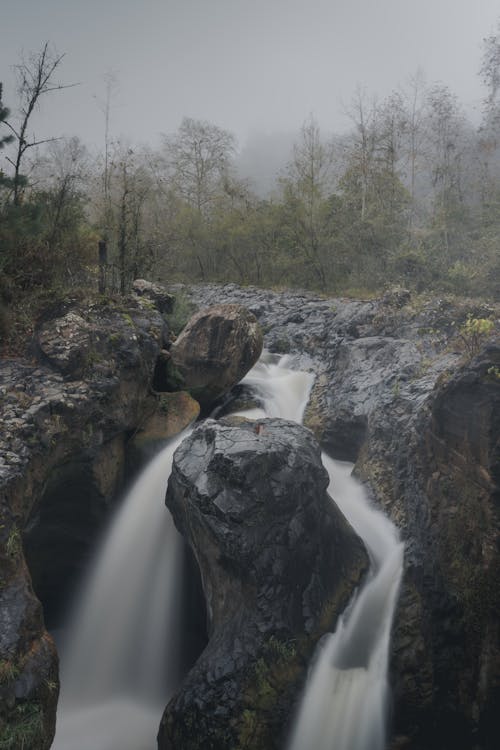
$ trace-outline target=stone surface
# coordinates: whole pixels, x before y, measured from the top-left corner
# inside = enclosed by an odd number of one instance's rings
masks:
[[[134,293],[151,301],[161,314],[168,314],[172,313],[175,301],[175,297],[167,292],[164,287],[159,284],[142,279],[138,279],[133,282],[133,289]]]
[[[227,418],[218,422],[207,420],[177,449],[166,499],[179,530],[184,534],[199,564],[208,615],[209,643],[165,711],[159,734],[159,748],[237,750],[241,748],[264,750],[283,747],[293,708],[306,675],[308,659],[319,637],[332,628],[369,566],[364,547],[326,493],[329,478],[321,463],[319,447],[308,429],[283,420],[264,419],[252,422],[239,418]]]
[[[238,382],[256,362],[262,350],[262,333],[255,316],[244,307],[239,305],[220,304],[196,313],[190,320],[170,349],[172,373],[178,380],[178,386],[187,389],[204,406],[209,405]]]
[[[468,364],[455,332],[468,316],[500,318],[500,309],[477,302],[442,299],[414,299],[403,290],[378,300],[327,299],[298,291],[277,293],[247,287],[206,285],[183,290],[200,308],[226,302],[245,306],[254,313],[265,333],[265,347],[276,352],[290,352],[294,366],[314,371],[316,379],[305,419],[321,442],[336,457],[357,460],[356,471],[370,483],[375,499],[399,526],[406,543],[405,573],[392,648],[395,731],[394,746],[423,750],[490,750],[500,745],[498,718],[498,507],[499,503],[498,434],[499,353],[494,343]],[[78,541],[67,531],[79,527],[88,546],[111,493],[120,482],[126,438],[136,431],[148,409],[156,409],[158,399],[150,393],[151,370],[169,339],[164,321],[149,298],[137,296],[123,303],[68,304],[46,316],[37,329],[35,359],[0,361],[0,634],[0,733],[15,724],[18,701],[39,713],[42,729],[33,750],[44,750],[50,743],[57,693],[56,654],[46,632],[19,543],[21,538],[32,562],[41,549],[64,555]],[[262,686],[268,688],[266,674],[285,674],[290,651],[286,642],[269,638],[257,662]],[[62,584],[46,559],[34,565],[51,573],[35,585]],[[36,536],[55,518],[57,539],[66,538],[64,550],[54,545],[54,536]],[[245,717],[252,722],[251,704],[260,702],[254,684],[246,693]]]
[[[154,453],[158,450],[159,445],[183,431],[198,418],[200,411],[200,404],[185,391],[159,394],[151,400],[145,409],[145,415],[137,430],[129,442],[127,448],[128,457],[131,451],[138,452],[143,456]],[[140,463],[144,466],[144,459]]]
[[[386,460],[399,466],[406,465],[407,471],[395,476],[395,495],[407,501],[393,500],[395,508],[405,504],[406,532],[411,541],[401,612],[395,632],[393,665],[394,681],[399,710],[396,716],[396,728],[399,734],[411,734],[413,747],[420,749],[457,748],[494,748],[500,744],[500,721],[498,715],[500,700],[500,503],[500,348],[499,344],[487,346],[472,362],[463,365],[439,383],[418,415],[414,428]],[[367,454],[366,468],[369,475],[373,459]]]
[[[273,293],[250,288],[208,285],[191,288],[200,305],[214,304],[220,299],[246,305],[257,316],[265,332],[265,346],[272,351],[290,352],[294,366],[315,371],[316,377],[305,419],[326,450],[338,458],[357,459],[356,470],[372,487],[374,498],[400,529],[406,545],[404,581],[394,628],[391,669],[394,694],[394,746],[417,750],[491,750],[500,745],[500,722],[493,706],[498,704],[498,627],[500,608],[498,600],[499,500],[498,396],[500,385],[498,357],[500,308],[477,301],[445,299],[414,299],[405,292],[387,295],[383,300],[357,301],[342,299],[327,300],[302,292]],[[466,352],[457,332],[468,316],[497,320],[490,342],[472,362],[466,362]]]
[[[35,334],[35,361],[0,360],[0,410],[2,421],[0,448],[0,744],[12,741],[25,750],[44,750],[50,746],[54,731],[58,686],[56,649],[46,630],[40,603],[34,592],[25,559],[26,553],[37,592],[43,596],[49,615],[67,588],[73,587],[76,573],[73,561],[85,557],[107,509],[110,495],[121,483],[126,432],[137,429],[150,393],[150,384],[165,332],[165,322],[157,311],[139,299],[91,303],[71,302],[44,318]],[[35,735],[19,739],[28,725],[36,730]]]

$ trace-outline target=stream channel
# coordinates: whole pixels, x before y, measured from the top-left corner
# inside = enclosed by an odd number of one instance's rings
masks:
[[[182,541],[163,503],[174,451],[183,439],[183,433],[173,440],[148,464],[123,501],[116,518],[95,559],[64,631],[68,636],[60,644],[61,688],[54,750],[155,750],[158,723],[169,697],[175,692],[180,680],[178,657],[182,637],[179,601],[182,589]],[[391,628],[403,566],[403,546],[393,525],[381,512],[372,507],[362,486],[351,475],[352,465],[323,456],[323,462],[329,474],[331,496],[366,545],[371,563],[370,574],[340,619],[335,632],[324,637],[317,648],[287,750],[384,750],[389,697],[388,664]],[[313,374],[294,370],[291,358],[265,354],[242,382],[254,392],[262,407],[238,413],[250,417],[278,417],[301,422],[314,378]]]

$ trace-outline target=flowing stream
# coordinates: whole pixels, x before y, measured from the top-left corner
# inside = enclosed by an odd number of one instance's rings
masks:
[[[371,566],[368,578],[341,618],[335,633],[323,639],[314,660],[290,742],[288,750],[382,750],[385,746],[389,688],[387,677],[391,628],[403,567],[403,546],[393,525],[384,515],[369,504],[364,488],[351,476],[352,464],[336,461],[323,454],[322,461],[330,476],[329,490],[337,505],[364,542],[370,557]],[[279,416],[301,422],[312,384],[312,375],[287,370],[287,357],[274,364],[259,363],[244,381],[262,396],[265,413],[269,416]],[[258,410],[244,412],[248,416],[259,415]]]
[[[56,738],[53,746],[54,750],[151,750],[156,747],[157,726],[168,698],[178,683],[177,658],[180,637],[179,616],[179,601],[182,584],[182,541],[164,504],[167,483],[171,470],[173,453],[185,435],[180,435],[160,452],[145,469],[127,495],[91,570],[81,595],[65,629],[71,635],[61,646],[61,694],[58,711]]]
[[[89,574],[88,579],[66,629],[72,636],[61,644],[61,694],[54,750],[155,750],[156,734],[161,714],[179,679],[177,658],[180,640],[179,600],[182,583],[181,540],[163,503],[173,455],[184,435],[180,435],[149,464],[130,491]],[[366,544],[372,563],[369,578],[343,615],[335,633],[323,640],[310,675],[288,750],[384,750],[385,729],[388,694],[387,669],[391,626],[402,568],[403,548],[391,523],[368,504],[363,488],[350,476],[352,465],[322,458],[329,473],[334,500]],[[270,416],[301,422],[314,378],[311,374],[290,369],[290,358],[264,355],[242,382],[253,388],[263,407],[237,412],[249,417]]]
[[[396,529],[384,515],[369,505],[364,488],[351,477],[352,464],[335,461],[323,454],[323,462],[330,475],[330,494],[358,534],[363,539],[371,560],[371,569],[367,580],[341,618],[335,633],[323,640],[311,671],[290,745],[288,750],[383,750],[386,745],[386,729],[389,694],[388,667],[391,628],[403,567],[403,545],[398,539]]]

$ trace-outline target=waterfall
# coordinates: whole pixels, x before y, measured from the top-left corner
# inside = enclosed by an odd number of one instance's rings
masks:
[[[389,689],[387,677],[391,628],[403,566],[403,544],[399,542],[396,530],[386,517],[369,505],[363,487],[351,477],[352,464],[334,461],[323,454],[323,462],[330,475],[330,492],[336,503],[364,542],[371,560],[371,567],[368,579],[340,620],[335,633],[323,639],[311,670],[290,744],[289,750],[383,750],[386,745],[386,730]]]
[[[181,540],[163,503],[173,455],[184,435],[179,436],[152,461],[129,492],[92,569],[66,631],[72,635],[61,647],[61,696],[54,750],[153,750],[161,713],[177,681],[176,657],[179,647],[179,599],[181,587],[180,560]],[[391,522],[370,506],[362,486],[351,477],[352,465],[322,457],[331,479],[331,493],[342,512],[365,542],[372,563],[368,579],[340,619],[336,632],[321,641],[304,694],[289,750],[383,750],[385,743],[386,706],[388,697],[387,670],[391,626],[402,568],[403,547]],[[243,381],[257,394],[262,407],[239,412],[248,417],[272,416],[301,422],[314,379],[310,373],[293,371],[290,358],[265,354]]]
[[[289,745],[289,750],[383,750],[386,743],[386,730],[389,689],[387,677],[391,628],[403,567],[403,544],[399,541],[396,528],[381,512],[370,506],[364,488],[351,476],[352,464],[336,461],[323,454],[322,461],[330,476],[329,492],[341,511],[364,542],[372,564],[367,580],[339,621],[336,631],[322,640],[314,660]],[[260,361],[244,380],[262,399],[264,409],[241,412],[248,416],[277,416],[301,422],[314,377],[309,374],[288,369],[290,358],[274,359]]]
[[[178,680],[176,657],[179,645],[178,606],[182,584],[181,577],[182,541],[164,504],[164,499],[174,451],[185,435],[181,435],[165,447],[149,464],[128,493],[96,559],[65,630],[71,635],[61,645],[61,693],[54,750],[150,750],[156,746],[157,728],[162,711]]]
[[[263,407],[240,411],[236,413],[249,418],[270,417],[278,417],[301,423],[315,377],[310,373],[299,371],[295,371],[288,366],[291,362],[290,357],[286,355],[282,357],[265,352],[257,363],[241,382],[250,387],[260,399]]]

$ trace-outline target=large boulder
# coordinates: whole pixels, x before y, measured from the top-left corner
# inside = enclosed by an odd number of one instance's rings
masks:
[[[248,372],[258,359],[262,351],[263,339],[262,333],[255,316],[244,307],[233,304],[219,304],[196,313],[190,320],[170,350],[170,372],[176,381],[175,385],[188,390],[205,407],[229,390]]]
[[[262,419],[254,422],[234,417],[218,421],[208,420],[194,431],[176,451],[166,500],[179,529],[185,536],[199,565],[208,619],[209,644],[164,712],[159,734],[159,749],[268,750],[283,747],[296,700],[306,677],[308,661],[319,638],[332,628],[369,566],[365,548],[327,494],[328,476],[322,464],[319,447],[310,431],[296,424],[276,419]]]

